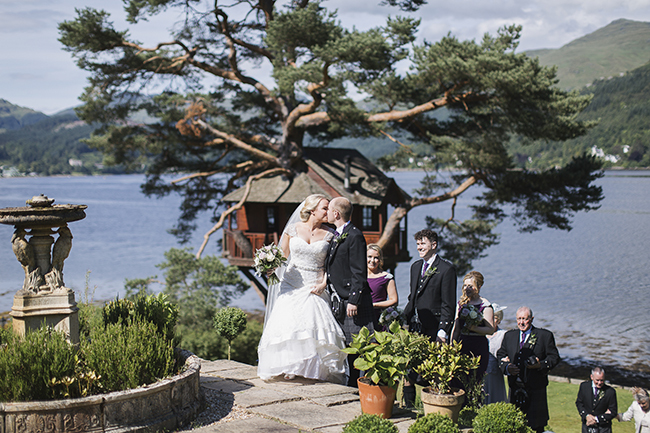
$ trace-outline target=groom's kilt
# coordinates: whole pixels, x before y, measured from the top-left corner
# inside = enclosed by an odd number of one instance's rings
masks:
[[[347,316],[347,313],[344,317],[343,323],[339,322],[345,335],[346,345],[349,346],[352,341],[352,334],[358,334],[362,327],[367,327],[371,333],[374,331],[374,317],[372,303],[372,301],[369,295],[361,297],[361,304],[358,306],[357,315],[352,317]],[[344,311],[347,311],[348,300],[343,300],[343,305]]]

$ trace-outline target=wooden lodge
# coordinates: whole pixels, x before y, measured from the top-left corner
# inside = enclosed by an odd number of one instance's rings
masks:
[[[319,193],[331,198],[339,196],[347,197],[353,204],[352,223],[362,230],[368,244],[377,242],[389,216],[389,206],[398,207],[410,199],[409,195],[359,152],[353,149],[321,148],[303,148],[303,158],[306,164],[303,171],[291,179],[281,176],[260,179],[254,182],[249,195],[242,208],[229,216],[223,231],[223,253],[231,265],[237,265],[252,282],[262,297],[266,296],[266,289],[252,272],[254,252],[264,245],[279,242],[279,237],[286,223],[296,208],[308,195]],[[385,269],[394,269],[397,262],[409,262],[406,234],[407,221],[404,217],[396,241],[384,248]],[[241,188],[223,197],[224,202],[236,203],[242,199],[245,188]]]

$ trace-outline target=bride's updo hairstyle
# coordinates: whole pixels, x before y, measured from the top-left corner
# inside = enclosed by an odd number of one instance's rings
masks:
[[[302,222],[307,222],[311,214],[311,212],[315,210],[318,206],[321,200],[326,199],[324,200],[329,200],[327,197],[321,194],[312,194],[305,199],[304,205],[300,212],[300,218]]]
[[[470,279],[474,279],[480,294],[480,289],[484,282],[484,277],[480,272],[476,271],[471,271],[466,275],[464,276],[463,281]],[[459,301],[459,305],[464,305],[468,303],[470,299],[465,294],[463,290],[461,297]]]

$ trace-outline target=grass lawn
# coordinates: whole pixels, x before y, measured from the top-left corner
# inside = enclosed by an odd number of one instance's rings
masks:
[[[581,431],[581,421],[576,408],[575,401],[578,393],[579,385],[566,383],[550,382],[547,390],[550,418],[548,426],[555,433],[576,433]],[[633,401],[633,394],[629,391],[616,388],[618,407],[618,412],[625,412],[629,406]],[[613,433],[634,433],[634,429],[635,425],[633,421],[627,422],[619,422],[614,420],[612,424],[613,429]]]
[[[547,429],[555,433],[579,433],[581,430],[581,420],[578,414],[575,403],[579,387],[578,385],[550,381],[547,391],[550,418]],[[616,388],[618,407],[618,413],[625,412],[634,400],[631,391]],[[613,433],[635,433],[635,428],[634,421],[626,422],[619,422],[614,420],[612,424],[613,429]],[[416,386],[418,397],[422,387]]]

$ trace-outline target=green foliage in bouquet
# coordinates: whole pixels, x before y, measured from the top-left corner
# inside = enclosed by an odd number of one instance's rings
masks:
[[[363,414],[358,416],[346,424],[343,430],[343,433],[366,433],[370,432],[377,433],[398,433],[399,431],[397,427],[389,420],[385,419],[380,416],[372,414]]]

